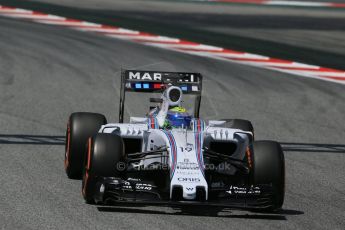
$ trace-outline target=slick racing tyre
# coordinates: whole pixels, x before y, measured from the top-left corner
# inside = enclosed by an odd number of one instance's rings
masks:
[[[227,128],[240,129],[244,131],[252,132],[253,134],[253,139],[254,137],[254,129],[252,123],[250,121],[241,119],[222,119],[222,121],[226,121],[227,122],[223,125],[222,126]]]
[[[281,208],[283,204],[284,200],[285,192],[285,166],[284,155],[281,147],[279,143],[272,141],[255,141],[253,145],[253,179],[254,185],[267,184],[272,185],[274,194],[273,195],[273,207],[261,211],[273,211]]]
[[[67,124],[65,148],[65,170],[68,177],[72,179],[81,179],[84,159],[85,154],[86,150],[86,143],[89,137],[90,137],[97,133],[101,127],[107,123],[105,116],[97,113],[91,113],[80,112],[76,113],[72,113],[69,118],[68,124]]]
[[[96,190],[97,177],[121,177],[124,173],[126,168],[125,159],[125,155],[124,144],[123,140],[120,136],[112,134],[98,133],[93,137],[89,138],[87,144],[87,149],[86,158],[84,164],[82,187],[82,193],[84,198],[87,203],[94,203],[94,197]]]

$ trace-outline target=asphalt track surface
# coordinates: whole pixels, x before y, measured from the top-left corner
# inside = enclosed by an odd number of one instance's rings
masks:
[[[345,9],[339,9],[277,6],[262,6],[243,4],[213,3],[201,3],[166,0],[157,1],[147,0],[83,0],[82,4],[77,0],[0,0],[0,4],[15,6],[78,19],[139,30],[171,37],[176,37],[200,43],[213,45],[241,51],[310,64],[345,70]]]
[[[345,162],[345,126],[344,122],[345,106],[344,85],[299,77],[216,60],[188,55],[61,28],[4,18],[0,18],[0,128],[0,166],[1,170],[0,211],[1,229],[190,229],[343,229],[345,208]],[[205,76],[204,95],[201,114],[207,118],[245,118],[253,121],[257,139],[273,139],[281,142],[285,151],[287,179],[286,197],[283,210],[275,214],[253,213],[245,211],[227,210],[221,212],[211,209],[204,210],[194,209],[187,212],[161,207],[119,207],[107,208],[85,204],[81,195],[81,182],[67,179],[63,170],[64,136],[66,121],[70,113],[76,111],[90,111],[104,113],[110,121],[116,121],[118,109],[119,73],[121,67],[176,71],[199,71]],[[133,101],[133,106],[140,105],[142,101]],[[131,115],[134,106],[126,111]]]

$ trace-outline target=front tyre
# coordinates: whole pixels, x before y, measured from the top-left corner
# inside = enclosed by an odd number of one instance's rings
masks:
[[[98,134],[88,140],[87,145],[87,152],[86,159],[84,165],[82,187],[82,193],[86,203],[94,203],[94,196],[96,192],[95,189],[97,181],[97,177],[121,177],[126,169],[124,144],[123,139],[118,135],[102,133],[98,133]]]
[[[281,147],[279,143],[272,141],[255,141],[253,144],[253,165],[253,180],[255,185],[264,184],[268,184],[272,185],[274,194],[273,195],[273,206],[270,208],[262,211],[273,211],[281,208],[283,204],[284,200],[285,192],[285,166],[284,155]]]
[[[77,112],[70,115],[68,123],[66,132],[65,157],[64,163],[67,176],[72,179],[81,179],[84,159],[85,154],[86,150],[86,145],[87,139],[97,133],[101,127],[107,123],[105,116],[100,114],[95,113]]]

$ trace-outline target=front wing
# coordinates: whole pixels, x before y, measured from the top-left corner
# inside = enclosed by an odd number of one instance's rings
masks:
[[[125,180],[123,179],[111,177],[99,177],[95,187],[95,194],[94,198],[96,203],[103,204],[128,204],[128,203],[140,205],[161,206],[213,206],[238,209],[268,209],[273,207],[274,189],[271,185],[265,185],[247,186],[223,185],[209,188],[209,197],[208,201],[189,201],[185,200],[177,201],[169,199],[169,194],[156,186],[151,182],[130,178]]]

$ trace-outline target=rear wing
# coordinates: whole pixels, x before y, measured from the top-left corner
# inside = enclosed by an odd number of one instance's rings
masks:
[[[124,114],[124,110],[125,98],[126,92],[154,93],[163,93],[165,89],[171,86],[176,86],[181,88],[183,94],[189,94],[196,95],[194,116],[195,118],[199,118],[199,113],[201,100],[202,84],[202,75],[199,73],[173,72],[148,71],[134,70],[125,70],[121,72],[121,90],[120,101],[119,122],[123,124]]]

